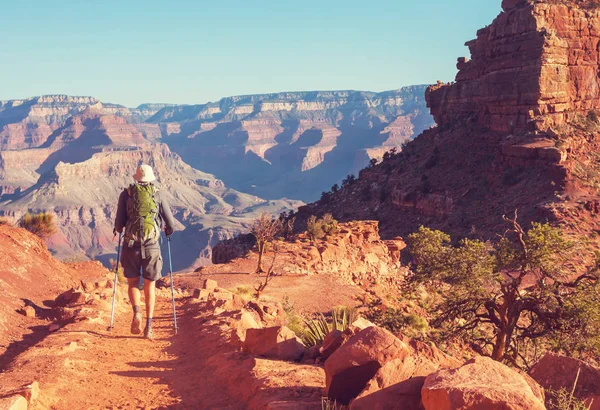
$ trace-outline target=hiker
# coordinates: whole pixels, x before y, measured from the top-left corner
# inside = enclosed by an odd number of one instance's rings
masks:
[[[128,292],[133,311],[133,317],[131,325],[131,334],[142,334],[142,313],[140,309],[140,276],[144,278],[144,289],[146,308],[146,325],[144,331],[144,338],[153,339],[152,323],[155,301],[155,282],[162,277],[162,259],[159,242],[160,232],[163,222],[166,235],[170,236],[174,230],[175,221],[165,198],[161,196],[159,190],[152,182],[156,180],[152,168],[148,165],[142,165],[137,168],[134,178],[135,182],[122,192],[119,198],[114,231],[120,234],[124,232],[121,260],[125,276],[128,282]]]

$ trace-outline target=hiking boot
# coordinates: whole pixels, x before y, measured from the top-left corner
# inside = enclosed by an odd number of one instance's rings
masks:
[[[154,338],[154,336],[153,332],[152,327],[150,327],[146,326],[144,330],[144,338],[151,340],[155,339]]]
[[[139,312],[134,314],[133,319],[131,325],[131,333],[135,335],[141,334],[142,332],[142,314]]]

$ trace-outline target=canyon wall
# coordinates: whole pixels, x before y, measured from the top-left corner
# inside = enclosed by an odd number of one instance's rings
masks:
[[[495,131],[513,131],[530,123],[529,128],[545,131],[550,127],[556,128],[592,111],[600,110],[600,80],[598,73],[600,62],[600,10],[584,1],[508,0],[503,2],[503,11],[492,24],[478,31],[476,39],[466,43],[471,53],[471,59],[459,58],[457,66],[459,70],[455,83],[434,85],[427,91],[427,102],[437,123],[441,125],[469,120],[485,126]]]
[[[339,191],[301,209],[298,220],[301,224],[309,215],[330,212],[340,220],[378,219],[384,237],[405,236],[423,225],[449,232],[456,238],[468,237],[494,239],[508,228],[501,216],[518,214],[523,227],[534,221],[554,223],[574,235],[590,235],[600,228],[597,215],[600,196],[600,124],[596,111],[600,109],[600,9],[593,1],[545,0],[504,0],[503,10],[490,25],[478,31],[476,39],[468,42],[471,58],[459,58],[456,82],[448,84],[439,83],[428,88],[425,97],[438,126],[425,131],[405,146],[401,153],[388,156],[382,163],[362,170],[357,181],[343,186]]]
[[[306,201],[318,198],[320,194],[352,173],[356,174],[374,158],[380,159],[387,150],[397,148],[434,123],[426,110],[424,96],[425,86],[415,86],[382,93],[347,91],[283,93],[224,98],[218,102],[200,105],[167,107],[148,120],[161,130],[162,140],[194,167],[214,174],[231,187],[269,199],[285,197]],[[151,135],[150,126],[146,123],[146,132]]]

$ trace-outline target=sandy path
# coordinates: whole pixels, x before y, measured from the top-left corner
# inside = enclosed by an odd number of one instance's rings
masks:
[[[131,315],[127,312],[117,316],[114,330],[110,332],[95,326],[93,330],[66,327],[30,349],[26,358],[19,358],[2,371],[8,370],[0,378],[0,384],[7,383],[15,385],[36,379],[40,383],[41,394],[33,409],[210,409],[241,409],[245,408],[230,397],[225,387],[218,384],[214,377],[203,371],[203,364],[208,358],[197,344],[197,336],[191,331],[193,318],[186,316],[182,302],[178,300],[178,312],[181,330],[178,335],[174,335],[170,300],[158,299],[154,325],[156,340],[150,341],[129,334]]]

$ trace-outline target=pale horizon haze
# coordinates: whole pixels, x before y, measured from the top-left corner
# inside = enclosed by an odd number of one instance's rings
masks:
[[[417,84],[431,84],[437,80],[452,81],[456,73],[456,58],[469,55],[464,43],[474,38],[478,29],[490,24],[500,11],[500,0],[481,0],[410,2],[391,0],[368,2],[354,0],[256,1],[229,0],[213,1],[115,1],[92,2],[81,0],[58,0],[53,2],[33,0],[27,2],[3,1],[0,19],[0,100],[19,99],[48,94],[89,95],[104,101],[134,107],[142,103],[199,104],[229,96],[290,91],[345,90],[384,91]]]

